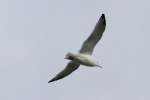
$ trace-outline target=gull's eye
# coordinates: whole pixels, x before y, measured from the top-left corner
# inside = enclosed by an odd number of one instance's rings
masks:
[[[75,58],[71,56],[68,56],[68,57],[69,60],[73,60]]]

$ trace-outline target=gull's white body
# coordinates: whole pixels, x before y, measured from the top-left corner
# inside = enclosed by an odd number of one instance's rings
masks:
[[[93,31],[89,37],[85,40],[78,54],[68,53],[65,58],[71,60],[63,70],[59,73],[52,79],[48,82],[52,82],[63,78],[67,76],[77,69],[80,65],[83,65],[91,67],[101,67],[98,63],[98,62],[94,60],[91,56],[93,52],[94,48],[98,42],[101,38],[105,29],[106,23],[105,19],[105,15],[103,13],[102,15],[98,21]]]
[[[100,66],[98,63],[98,61],[95,61],[92,57],[92,56],[87,54],[83,54],[79,53],[80,54],[71,54],[74,55],[74,59],[75,57],[74,61],[82,65],[84,65],[90,67]]]

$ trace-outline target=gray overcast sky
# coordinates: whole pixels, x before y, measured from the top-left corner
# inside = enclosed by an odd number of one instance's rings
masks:
[[[147,0],[1,0],[0,3],[0,85],[0,100],[150,100],[150,59],[150,30],[149,26],[150,20],[150,2]],[[65,54],[69,51],[72,52],[77,52],[80,48],[83,42],[89,35],[102,13],[106,14],[107,27],[102,39],[96,47],[93,56],[99,60],[100,64],[104,67],[103,69],[93,68],[87,68],[82,65],[79,69],[69,76],[56,82],[49,84],[47,82],[66,66],[67,61],[63,59]]]

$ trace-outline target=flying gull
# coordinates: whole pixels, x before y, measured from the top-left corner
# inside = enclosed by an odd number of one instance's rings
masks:
[[[49,83],[63,78],[67,76],[77,69],[81,65],[85,65],[89,67],[98,67],[102,68],[97,61],[93,60],[93,58],[91,56],[94,49],[94,48],[98,42],[101,38],[105,29],[106,25],[105,15],[103,14],[102,14],[97,23],[94,29],[91,34],[84,42],[78,54],[70,53],[70,52],[66,54],[65,59],[71,60],[70,61],[64,69],[48,82]]]

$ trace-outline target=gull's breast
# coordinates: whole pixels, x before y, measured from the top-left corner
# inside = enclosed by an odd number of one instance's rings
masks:
[[[90,66],[91,67],[96,65],[95,61],[93,60],[91,56],[87,55],[80,54],[76,56],[76,61],[81,64],[83,65]]]

